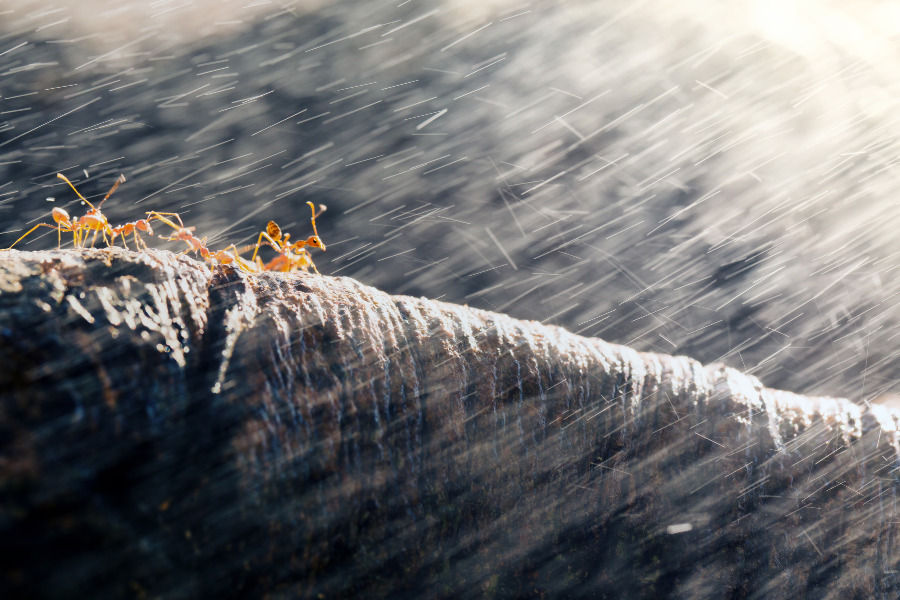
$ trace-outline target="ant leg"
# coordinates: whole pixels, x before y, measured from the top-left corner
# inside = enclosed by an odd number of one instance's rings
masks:
[[[311,255],[308,251],[304,249],[297,255],[298,257],[296,261],[297,268],[302,268],[306,272],[308,272],[308,268],[312,267],[313,271],[318,275],[320,275],[311,257]]]
[[[258,251],[262,242],[263,236],[264,236],[268,237],[266,233],[265,232],[261,232],[258,238],[253,255],[251,258],[251,261],[255,261],[257,257]]]
[[[155,219],[162,221],[174,229],[178,230],[180,229],[184,229],[184,225],[179,214],[172,212],[165,212],[149,211],[146,213],[148,216],[148,221]],[[172,221],[166,218],[166,216],[172,216],[178,221],[179,225],[176,226]]]
[[[252,272],[252,269],[247,265],[254,264],[247,261],[240,256],[242,250],[237,248],[235,244],[232,243],[221,251],[223,253],[230,253],[232,258],[229,264],[234,264],[236,263],[239,269],[246,272]]]
[[[237,247],[232,243],[216,253],[220,255],[227,253],[231,250],[234,251],[230,254],[236,259],[239,253]]]
[[[58,226],[43,223],[39,223],[18,239],[7,249],[11,249],[20,241],[29,235],[37,229],[42,226],[50,227],[56,229],[61,232],[61,230]],[[61,242],[61,233],[59,234]]]
[[[283,247],[281,246],[274,240],[265,232],[261,232],[257,242],[255,246],[255,250],[253,256],[251,257],[251,261],[255,261],[259,249],[262,243],[264,237],[268,242],[276,251],[281,252],[283,251]]]
[[[252,262],[242,258],[239,254],[238,250],[236,247],[235,257],[234,261],[238,266],[240,270],[247,273],[251,273],[258,272],[259,270],[256,262]]]

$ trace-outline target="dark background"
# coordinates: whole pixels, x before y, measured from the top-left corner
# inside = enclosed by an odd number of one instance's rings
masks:
[[[89,199],[101,198],[120,172],[129,179],[103,208],[114,224],[137,219],[147,210],[176,211],[216,248],[250,243],[272,218],[295,238],[311,234],[307,200],[329,206],[317,225],[328,251],[314,256],[321,273],[353,277],[392,293],[422,295],[564,326],[570,330],[647,350],[724,362],[760,377],[765,384],[798,392],[843,395],[861,403],[891,393],[896,386],[898,225],[896,17],[889,4],[786,3],[433,2],[245,3],[16,2],[0,4],[0,244],[5,247],[58,206],[77,216],[84,210],[55,174],[66,173]],[[21,249],[53,248],[56,234],[43,227]]]

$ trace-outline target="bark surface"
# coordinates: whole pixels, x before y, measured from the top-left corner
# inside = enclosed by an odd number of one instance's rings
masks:
[[[720,365],[702,365],[688,358],[644,353],[551,327],[457,305],[386,294],[350,279],[300,274],[249,275],[160,251],[0,252],[0,596],[37,598],[202,597],[463,597],[894,598],[898,596],[898,415],[886,408],[766,389],[757,379]]]

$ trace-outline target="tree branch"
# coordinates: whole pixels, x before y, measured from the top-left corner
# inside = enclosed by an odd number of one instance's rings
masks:
[[[275,274],[250,275],[157,251],[0,252],[0,591],[33,597],[117,597],[148,594],[167,598],[261,596],[525,596],[713,597],[764,594],[773,597],[897,593],[897,413],[883,407],[862,408],[845,399],[813,398],[765,388],[757,379],[721,365],[704,366],[688,358],[646,353],[499,314],[429,300],[388,295],[347,278]]]

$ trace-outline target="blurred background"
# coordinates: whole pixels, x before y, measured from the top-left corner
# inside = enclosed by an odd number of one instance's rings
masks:
[[[102,208],[114,225],[140,218],[149,210],[178,212],[214,248],[252,243],[271,218],[296,239],[312,234],[306,201],[328,205],[317,226],[328,252],[313,255],[322,274],[348,276],[395,294],[421,295],[532,319],[648,351],[688,355],[704,362],[720,361],[756,375],[768,386],[868,401],[897,391],[898,239],[897,163],[900,2],[777,1],[522,2],[501,0],[290,2],[260,1],[5,0],[0,8],[0,246],[6,247],[59,206],[76,216],[86,210],[55,173],[65,173],[88,199],[101,199],[121,172],[128,180]],[[55,246],[56,232],[44,227],[16,247],[43,250]]]

